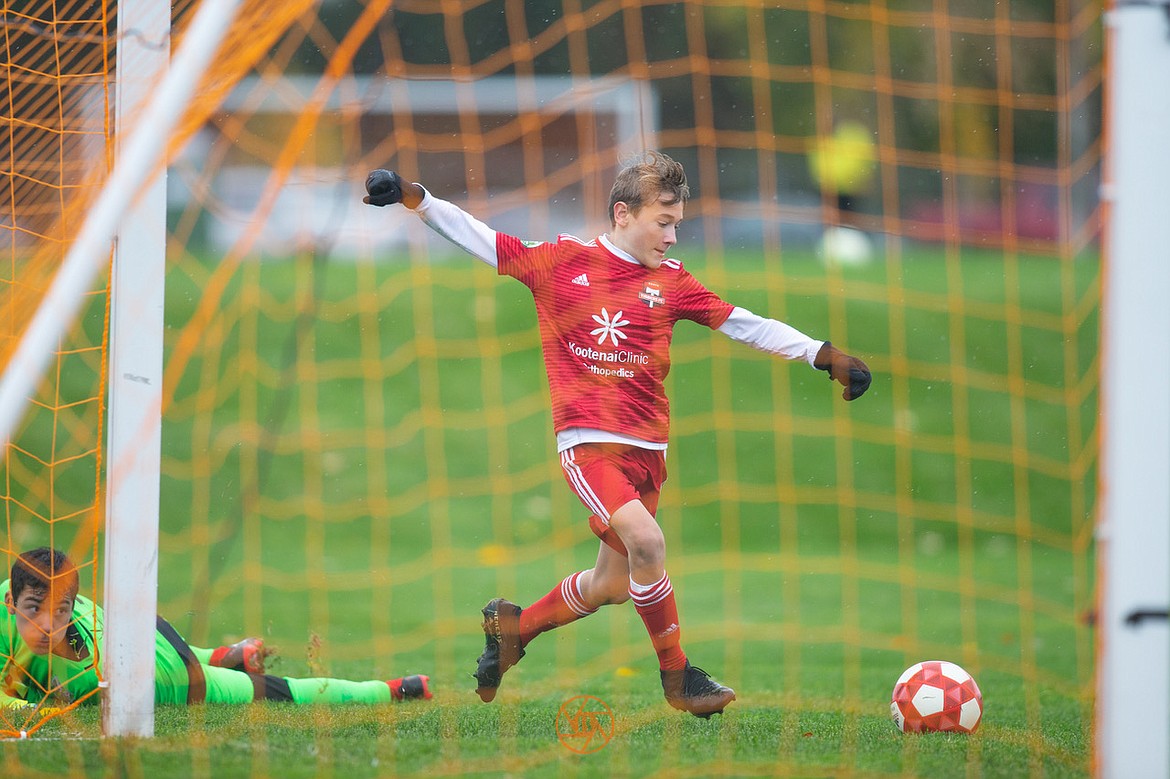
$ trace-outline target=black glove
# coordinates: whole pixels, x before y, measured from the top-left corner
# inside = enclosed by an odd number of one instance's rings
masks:
[[[813,363],[816,369],[827,371],[831,380],[841,383],[845,388],[842,397],[848,402],[863,395],[869,387],[872,379],[871,372],[862,360],[848,355],[834,347],[830,342],[826,341],[818,352]]]
[[[402,202],[402,189],[403,181],[397,172],[381,169],[376,169],[369,174],[366,180],[365,185],[368,195],[363,198],[363,202],[372,205],[381,207]]]

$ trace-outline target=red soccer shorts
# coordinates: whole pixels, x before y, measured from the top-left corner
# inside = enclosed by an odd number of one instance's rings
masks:
[[[614,511],[632,500],[639,500],[652,516],[656,514],[662,484],[666,479],[665,454],[664,450],[652,450],[621,444],[594,443],[576,446],[561,452],[561,464],[566,479],[571,489],[592,514],[589,520],[591,530],[605,543],[623,555],[628,555],[624,545],[609,525],[609,518]]]

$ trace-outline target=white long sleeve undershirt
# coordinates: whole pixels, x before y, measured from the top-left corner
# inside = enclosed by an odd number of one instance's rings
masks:
[[[812,367],[817,353],[825,342],[814,339],[785,323],[759,316],[744,308],[735,307],[725,322],[717,330],[736,341],[770,354],[779,355],[791,360],[804,360]]]
[[[498,267],[498,258],[496,250],[496,231],[453,203],[434,197],[424,188],[424,198],[414,211],[420,219],[437,233],[492,267]]]

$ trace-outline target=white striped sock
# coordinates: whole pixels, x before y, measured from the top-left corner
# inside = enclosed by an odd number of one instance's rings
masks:
[[[644,607],[654,605],[669,596],[674,591],[668,575],[664,573],[663,577],[658,581],[649,585],[642,585],[630,579],[629,592],[636,606]]]
[[[590,608],[585,602],[580,592],[579,579],[582,572],[577,572],[564,579],[560,586],[560,593],[565,602],[572,611],[582,617],[594,613],[597,609]]]

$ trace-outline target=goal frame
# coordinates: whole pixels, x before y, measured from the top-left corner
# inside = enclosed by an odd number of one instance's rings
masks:
[[[1098,521],[1099,650],[1097,659],[1096,772],[1099,777],[1164,777],[1170,774],[1170,626],[1167,621],[1170,586],[1170,394],[1170,267],[1166,261],[1170,227],[1165,212],[1165,187],[1170,178],[1170,154],[1165,146],[1170,110],[1170,2],[1158,3],[1119,2],[1107,12],[1108,93],[1107,130],[1110,137],[1104,196],[1108,211],[1102,318],[1101,408],[1102,414],[1100,515]]]
[[[117,246],[111,278],[111,311],[109,444],[106,454],[106,555],[103,596],[105,620],[99,658],[103,668],[103,733],[107,736],[153,736],[154,631],[157,599],[157,550],[162,368],[162,275],[165,265],[165,212],[155,212],[152,203],[164,203],[165,179],[159,179],[171,137],[238,10],[241,0],[204,0],[188,27],[180,48],[163,78],[147,68],[165,64],[169,56],[170,4],[164,0],[124,0],[118,12],[116,123],[118,132],[114,165],[0,378],[0,441],[8,442],[29,407],[29,400],[66,331],[73,325],[95,280]]]
[[[108,231],[117,230],[116,252],[111,277],[108,440],[106,476],[107,502],[104,575],[105,633],[102,653],[105,671],[102,722],[103,736],[154,736],[154,694],[163,355],[163,311],[166,233],[165,156],[170,138],[239,8],[240,0],[205,0],[187,29],[181,47],[168,67],[170,6],[165,0],[125,0],[119,7],[117,134],[118,140],[113,173],[94,210],[108,219],[92,229],[108,247]],[[92,228],[90,217],[81,233]]]

